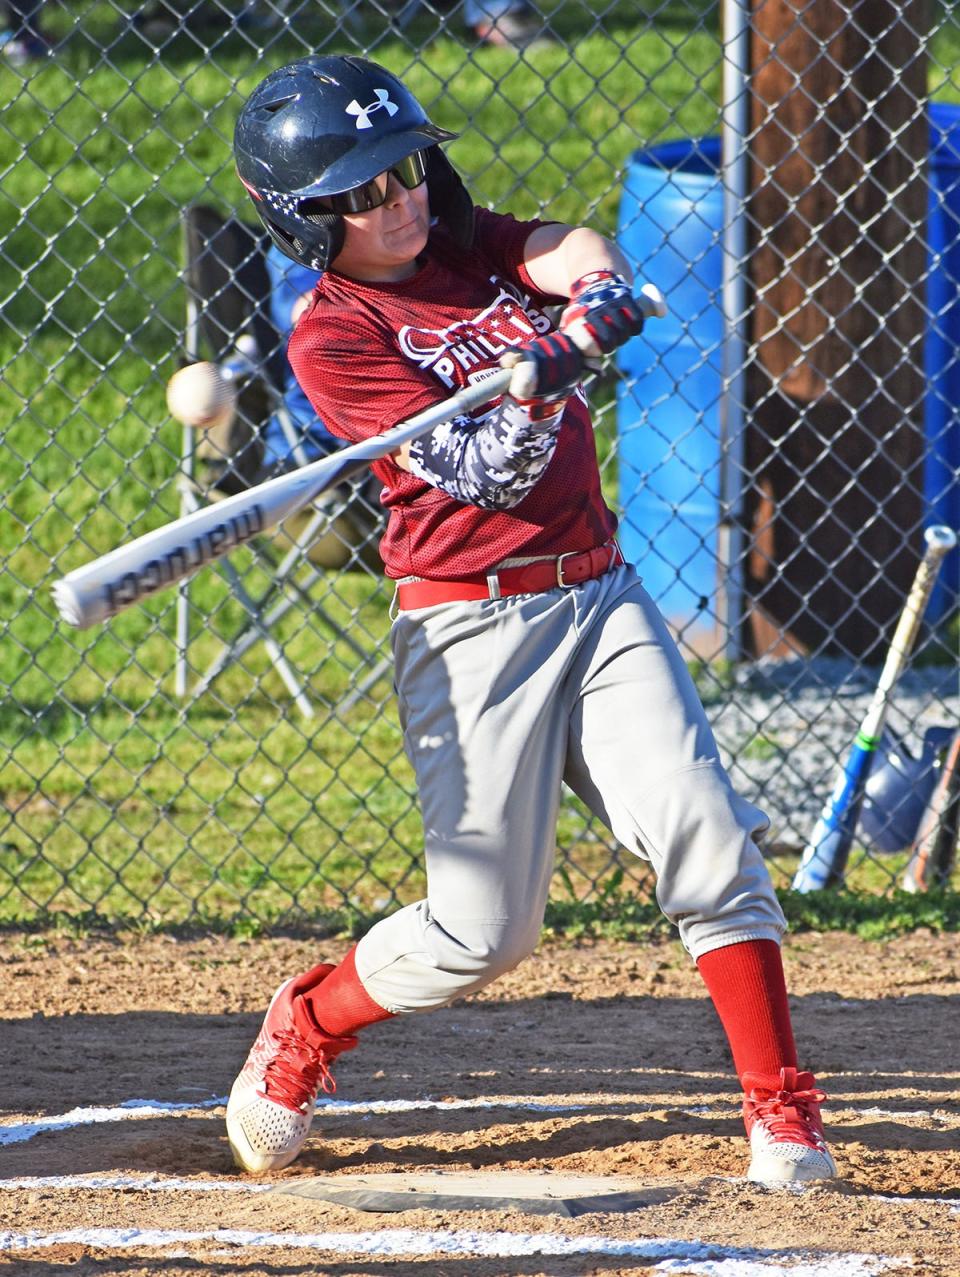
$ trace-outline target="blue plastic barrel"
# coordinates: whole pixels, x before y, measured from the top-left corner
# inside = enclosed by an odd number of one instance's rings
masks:
[[[929,520],[960,531],[960,105],[930,103],[930,148],[928,170],[929,197],[927,230],[928,268],[925,304],[929,320],[923,349],[927,389],[924,408],[926,448],[924,474],[924,488]],[[947,556],[928,608],[928,618],[935,620],[956,609],[960,578],[960,550]]]
[[[619,480],[622,515],[620,538],[626,557],[637,564],[646,585],[669,620],[689,633],[711,624],[717,584],[723,327],[722,304],[723,193],[719,177],[720,139],[709,137],[671,142],[636,152],[628,165],[618,218],[618,241],[631,260],[638,278],[656,284],[664,292],[669,310],[666,319],[653,321],[618,353],[618,364],[627,381],[618,386]],[[960,530],[960,105],[935,103],[930,106],[927,311],[930,317],[923,347],[926,379],[924,494],[926,519]],[[956,608],[960,581],[960,550],[949,555],[927,613],[931,621]]]
[[[720,141],[712,137],[671,142],[635,153],[628,168],[619,209],[618,241],[632,262],[638,279],[657,285],[665,295],[669,314],[646,325],[644,333],[621,349],[617,362],[627,381],[618,384],[619,479],[622,520],[619,535],[626,559],[636,563],[646,586],[666,616],[690,641],[699,629],[713,631],[718,566],[717,535],[720,482],[720,410],[723,327],[721,303],[723,195],[719,179]]]

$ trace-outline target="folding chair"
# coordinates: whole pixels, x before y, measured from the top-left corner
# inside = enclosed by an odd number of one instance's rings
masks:
[[[258,229],[202,203],[186,207],[183,223],[186,318],[183,361],[189,363],[206,358],[218,363],[238,383],[237,415],[227,427],[201,433],[184,426],[179,476],[182,514],[257,482],[264,453],[261,429],[272,413],[277,414],[292,455],[299,465],[306,460],[302,442],[284,405],[285,341],[270,319],[270,279],[264,254],[268,242]],[[362,699],[391,666],[385,655],[369,666],[376,653],[364,648],[309,592],[331,570],[381,570],[376,545],[383,519],[378,502],[369,498],[369,484],[359,481],[321,497],[303,516],[286,524],[274,536],[260,538],[255,550],[268,558],[270,583],[264,592],[253,595],[230,557],[217,565],[246,615],[246,622],[198,679],[191,695],[202,695],[222,672],[260,641],[301,712],[311,718],[316,710],[302,680],[286,656],[276,632],[279,623],[296,605],[304,608],[352,651],[366,674],[337,706],[344,711]],[[179,586],[176,631],[176,693],[181,699],[188,695],[191,601],[189,579]]]

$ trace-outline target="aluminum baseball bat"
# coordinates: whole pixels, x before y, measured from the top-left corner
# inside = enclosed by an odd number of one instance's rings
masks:
[[[960,822],[960,729],[954,735],[944,757],[937,782],[923,815],[902,882],[903,890],[913,893],[926,891],[932,887],[943,887],[947,885],[954,865]]]
[[[792,884],[794,890],[804,893],[833,886],[842,881],[849,853],[852,847],[866,786],[887,713],[891,691],[906,665],[943,559],[958,542],[955,533],[948,527],[938,525],[926,529],[924,536],[926,549],[917,571],[884,663],[877,686],[850,752],[804,851]]]
[[[511,382],[512,369],[496,369],[474,384],[379,435],[347,447],[336,453],[164,525],[70,573],[53,585],[53,598],[63,620],[81,630],[104,621],[128,607],[190,575],[301,510],[323,492],[432,429],[503,394]],[[660,291],[650,284],[642,286],[637,296],[646,317],[663,316],[667,310]]]
[[[377,436],[349,446],[333,454],[166,524],[66,575],[53,585],[53,597],[63,620],[82,630],[101,622],[198,570],[287,519],[329,489],[433,428],[506,392],[512,370],[502,369]]]

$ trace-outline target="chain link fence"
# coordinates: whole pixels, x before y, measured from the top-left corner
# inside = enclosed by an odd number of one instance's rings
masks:
[[[776,882],[785,887],[869,700],[930,523],[959,524],[960,30],[951,9],[877,3],[740,6],[543,1],[534,8],[441,2],[152,0],[138,9],[95,0],[35,9],[11,7],[0,66],[0,588],[3,592],[0,918],[9,922],[61,911],[132,920],[279,919],[379,912],[422,892],[421,831],[392,696],[388,650],[390,591],[379,570],[377,505],[362,486],[338,492],[326,507],[99,627],[79,632],[59,623],[49,588],[65,571],[261,475],[267,429],[296,431],[268,267],[230,158],[230,136],[239,105],[267,70],[310,52],[363,53],[404,76],[436,122],[462,134],[449,151],[477,199],[499,209],[589,224],[620,239],[641,276],[664,289],[671,314],[623,350],[591,391],[607,495],[622,515],[622,537],[690,660],[736,786],[771,814],[767,852]],[[895,888],[958,718],[957,613],[960,555],[946,560],[909,673],[898,686],[847,879],[858,890]],[[650,876],[568,794],[560,821],[557,897],[581,900],[623,888],[650,893]],[[235,426],[199,436],[170,418],[164,388],[176,368],[200,357],[231,364],[240,396]]]

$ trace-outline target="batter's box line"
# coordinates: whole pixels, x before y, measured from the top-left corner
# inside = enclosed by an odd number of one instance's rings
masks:
[[[330,1254],[387,1257],[440,1255],[447,1256],[513,1258],[528,1256],[572,1257],[583,1256],[634,1257],[654,1262],[656,1272],[711,1277],[875,1277],[892,1267],[910,1266],[910,1259],[867,1254],[727,1246],[668,1238],[621,1240],[600,1236],[569,1236],[561,1234],[392,1229],[352,1233],[262,1233],[233,1229],[199,1231],[122,1228],[77,1228],[55,1233],[0,1233],[0,1252],[26,1251],[62,1246],[83,1246],[96,1250],[147,1249],[207,1243],[229,1246],[231,1256],[241,1247],[309,1250]]]
[[[533,1101],[522,1097],[495,1097],[454,1100],[391,1100],[351,1101],[320,1098],[315,1113],[331,1116],[390,1114],[423,1111],[448,1112],[508,1108],[533,1113],[664,1113],[669,1115],[734,1117],[740,1108],[728,1101],[684,1107],[638,1101],[599,1100],[595,1102],[551,1103]],[[132,1098],[112,1107],[78,1107],[64,1114],[42,1117],[26,1122],[0,1124],[0,1147],[28,1141],[43,1133],[68,1130],[76,1127],[134,1119],[153,1119],[224,1107],[228,1098],[224,1096],[184,1103]],[[923,1117],[951,1120],[952,1115],[940,1115],[938,1111],[887,1112],[877,1109],[859,1109],[843,1106],[842,1112],[856,1116]]]
[[[449,1111],[511,1108],[529,1112],[547,1114],[596,1111],[600,1107],[606,1111],[669,1112],[697,1115],[711,1111],[709,1106],[681,1109],[671,1106],[610,1101],[598,1104],[576,1103],[542,1103],[515,1096],[486,1099],[442,1100],[396,1100],[348,1101],[321,1099],[317,1105],[316,1113],[332,1116],[387,1114],[421,1111]],[[114,1107],[76,1108],[64,1114],[38,1118],[29,1122],[0,1125],[0,1146],[24,1142],[48,1131],[61,1131],[84,1125],[135,1119],[181,1116],[192,1111],[222,1107],[227,1104],[227,1097],[216,1097],[205,1101],[180,1104],[147,1100],[128,1100]]]
[[[960,1113],[940,1109],[916,1110],[891,1110],[878,1107],[870,1107],[857,1109],[846,1106],[845,1111],[852,1112],[858,1116],[869,1117],[883,1117],[897,1119],[913,1118],[930,1119],[948,1123],[960,1121]]]
[[[168,1102],[139,1099],[125,1101],[114,1107],[78,1107],[64,1114],[41,1117],[26,1123],[11,1123],[0,1125],[0,1146],[24,1142],[48,1131],[60,1131],[86,1125],[116,1122],[121,1120],[178,1116],[188,1112],[225,1106],[227,1097],[216,1097],[208,1100],[177,1104]]]
[[[89,1173],[81,1174],[19,1177],[0,1181],[0,1190],[29,1191],[48,1189],[128,1192],[132,1189],[145,1192],[202,1192],[252,1193],[275,1192],[275,1184],[252,1181],[187,1179],[154,1175],[105,1175]]]

